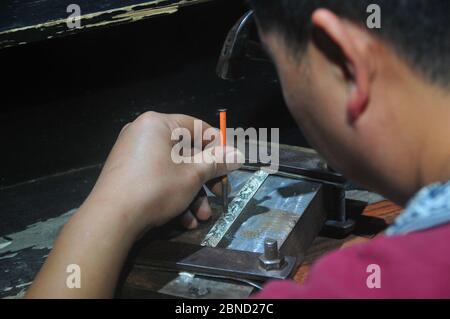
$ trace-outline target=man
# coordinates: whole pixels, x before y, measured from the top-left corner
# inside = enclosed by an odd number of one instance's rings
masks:
[[[405,211],[384,236],[367,243],[338,251],[320,260],[313,268],[304,287],[288,282],[271,283],[260,293],[260,297],[336,298],[359,297],[387,298],[420,297],[450,297],[450,254],[446,253],[450,236],[450,27],[450,2],[446,0],[361,0],[255,0],[250,2],[254,9],[261,38],[276,65],[289,109],[311,143],[326,159],[330,165],[351,179],[380,193],[400,204],[407,204]],[[221,164],[174,164],[170,159],[171,144],[170,133],[176,127],[185,127],[192,131],[194,119],[186,116],[146,113],[123,129],[92,192],[61,233],[52,252],[28,293],[27,297],[111,297],[123,262],[132,244],[146,229],[160,225],[187,209],[203,184],[225,173],[228,168]],[[205,198],[199,198],[191,206],[192,213],[183,217],[190,228],[210,216],[210,208]],[[68,289],[65,284],[67,264],[77,264],[83,270],[80,289]],[[367,7],[374,2],[381,10],[381,29],[367,28]],[[368,269],[375,269],[380,276],[373,286],[369,279]],[[169,200],[164,194],[170,191],[180,195]],[[217,193],[217,185],[210,182],[211,189]]]

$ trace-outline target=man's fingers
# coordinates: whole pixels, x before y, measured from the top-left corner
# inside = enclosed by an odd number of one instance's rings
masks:
[[[227,174],[232,171],[239,169],[244,162],[242,153],[237,149],[228,146],[226,147],[217,147],[205,150],[194,157],[194,166],[202,180],[202,185],[213,179]]]
[[[194,229],[198,226],[198,222],[193,213],[189,210],[185,212],[180,216],[181,225],[185,228],[188,229]]]
[[[209,219],[212,214],[212,210],[210,206],[205,192],[201,192],[190,206],[190,208],[180,216],[181,226],[187,229],[195,229],[198,225],[198,221],[205,221]]]
[[[181,114],[172,114],[167,116],[170,118],[169,124],[172,130],[179,128],[187,129],[195,143],[196,138],[200,139],[199,143],[194,145],[191,149],[193,162],[198,174],[202,179],[202,184],[216,177],[222,176],[241,167],[244,162],[244,156],[240,151],[232,147],[227,146],[225,147],[217,145],[218,141],[217,139],[219,132],[217,129],[213,129],[209,124],[193,117]],[[198,148],[204,148],[203,152],[198,152]],[[215,142],[211,143],[210,137]]]
[[[209,204],[208,199],[204,191],[195,199],[195,201],[191,204],[190,209],[191,211],[197,219],[201,221],[205,221],[209,219],[210,218],[212,214],[212,210]]]
[[[213,128],[207,123],[201,120],[188,115],[180,114],[171,114],[167,116],[172,120],[170,124],[172,130],[179,128],[187,129],[191,136],[192,140],[199,138],[200,146],[204,147],[211,142],[211,140],[203,139],[206,131],[209,131],[211,134],[210,138],[214,139],[213,131],[218,136],[218,130]]]
[[[190,204],[189,209],[180,216],[180,221],[182,226],[187,229],[195,229],[198,225],[198,221],[205,221],[209,219],[212,214],[212,210],[209,204],[205,190],[202,188],[191,205]]]
[[[221,195],[222,197],[222,187],[221,180],[222,182],[222,177],[218,177],[211,180],[206,183],[206,187],[215,195],[220,197]]]
[[[223,196],[222,195],[222,181],[223,177],[219,177],[211,180],[206,183],[207,188],[215,195],[219,197]],[[229,182],[228,185],[228,194],[230,194],[232,190],[231,188],[231,184]]]

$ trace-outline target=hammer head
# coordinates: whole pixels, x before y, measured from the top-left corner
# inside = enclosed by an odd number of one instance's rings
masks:
[[[255,24],[253,15],[253,11],[249,11],[239,19],[229,32],[225,40],[219,59],[216,70],[217,75],[222,79],[227,80],[237,80],[243,77],[242,66],[243,61],[248,60],[270,61],[264,50],[258,41],[251,40],[251,32]]]

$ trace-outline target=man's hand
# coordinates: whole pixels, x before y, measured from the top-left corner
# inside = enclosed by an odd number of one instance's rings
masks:
[[[226,165],[210,157],[210,163],[188,163],[176,164],[171,158],[171,152],[176,141],[171,141],[171,133],[178,128],[187,128],[194,137],[194,118],[184,115],[171,115],[149,112],[140,116],[133,122],[125,126],[119,136],[117,141],[108,158],[94,189],[88,199],[120,206],[124,214],[135,222],[138,232],[143,230],[142,225],[152,227],[161,225],[184,211],[190,206],[190,210],[193,214],[187,213],[184,217],[184,224],[190,228],[195,227],[196,221],[193,215],[202,220],[209,218],[211,210],[205,196],[196,196],[201,189],[203,184],[225,174],[230,170],[240,167],[232,163]],[[208,184],[213,193],[220,195],[220,185],[214,181]],[[212,127],[202,122],[203,131]],[[235,152],[234,148],[230,148],[226,151]],[[204,157],[211,155],[205,152]]]
[[[215,157],[217,153],[200,150],[193,150],[193,155],[202,152],[207,160],[200,163],[186,163],[176,164],[171,158],[172,148],[178,141],[171,141],[172,131],[178,128],[185,128],[194,136],[194,118],[183,115],[167,115],[151,112],[140,116],[133,122],[123,128],[105,164],[98,180],[90,195],[61,232],[49,257],[28,292],[27,297],[87,298],[112,297],[118,275],[129,250],[135,241],[146,229],[161,225],[190,208],[191,213],[184,216],[185,224],[190,227],[195,227],[198,219],[206,219],[212,214],[206,197],[197,195],[205,183],[226,174],[230,170],[239,168],[239,164],[224,164]],[[81,288],[70,289],[66,283],[67,275],[66,269],[69,264],[77,264],[81,270]],[[208,184],[214,193],[218,194],[220,189],[218,184],[212,182]],[[226,154],[227,158],[231,153],[240,156],[234,148],[227,149]],[[211,127],[207,123],[202,123],[203,131]]]

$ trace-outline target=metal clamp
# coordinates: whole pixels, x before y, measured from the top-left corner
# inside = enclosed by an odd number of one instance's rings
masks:
[[[266,271],[275,270],[279,270],[286,266],[285,258],[281,254],[278,249],[278,244],[276,240],[268,238],[266,238],[264,244],[264,252],[259,258],[260,264]]]

